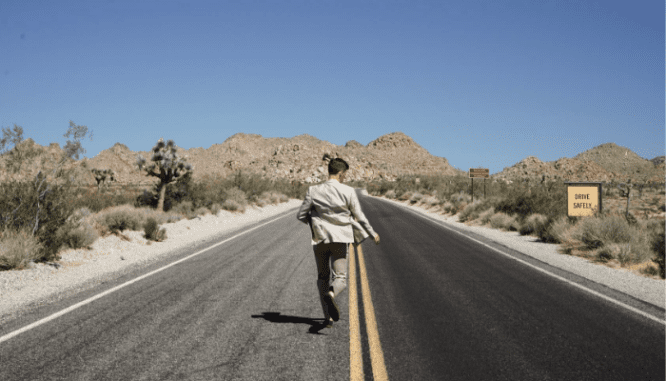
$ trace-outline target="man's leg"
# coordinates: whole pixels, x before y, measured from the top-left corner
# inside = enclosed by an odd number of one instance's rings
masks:
[[[330,253],[331,261],[331,270],[333,274],[333,281],[331,287],[333,289],[334,297],[340,294],[347,286],[347,256],[349,244],[347,243],[332,243],[330,248],[331,254]]]
[[[317,284],[320,300],[326,321],[331,317],[328,311],[328,306],[324,300],[324,296],[329,290],[330,269],[329,264],[329,260],[330,252],[327,244],[318,244],[313,247],[317,270]]]

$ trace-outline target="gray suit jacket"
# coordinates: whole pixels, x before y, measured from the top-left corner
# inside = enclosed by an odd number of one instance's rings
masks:
[[[308,189],[304,200],[298,212],[297,217],[300,221],[310,224],[312,235],[312,244],[337,242],[346,243],[359,243],[368,237],[376,234],[362,211],[354,188],[340,183],[336,180],[329,180],[322,184],[313,186]]]

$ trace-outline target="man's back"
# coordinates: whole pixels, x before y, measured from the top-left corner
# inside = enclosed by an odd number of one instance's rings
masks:
[[[350,243],[355,241],[355,235],[357,242],[363,240],[369,235],[376,235],[362,211],[354,188],[350,187],[335,180],[331,179],[322,184],[316,185],[309,188],[303,203],[296,218],[304,222],[311,222],[313,233],[313,244],[335,242]],[[312,218],[309,221],[308,215]]]

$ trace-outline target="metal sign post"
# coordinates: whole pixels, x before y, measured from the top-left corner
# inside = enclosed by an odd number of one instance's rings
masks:
[[[489,178],[489,169],[485,168],[470,168],[469,172],[469,176],[471,180],[472,184],[471,186],[472,190],[472,204],[474,201],[473,182],[473,178],[483,178],[484,180],[484,199],[485,197],[485,178]]]

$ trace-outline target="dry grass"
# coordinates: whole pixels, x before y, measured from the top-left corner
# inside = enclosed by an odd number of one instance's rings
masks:
[[[5,269],[24,269],[32,261],[36,261],[41,257],[40,253],[40,245],[37,239],[28,232],[22,230],[20,231],[5,230],[0,233],[0,268]]]

